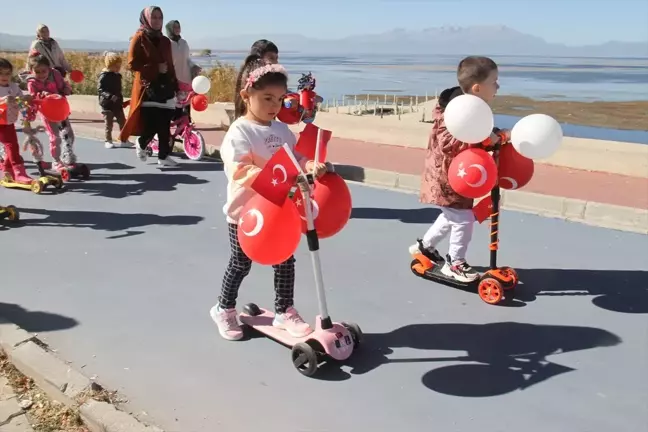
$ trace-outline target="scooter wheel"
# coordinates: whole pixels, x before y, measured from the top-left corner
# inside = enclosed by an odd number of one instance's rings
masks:
[[[247,303],[243,308],[244,313],[245,313],[250,316],[257,316],[261,314],[261,312],[259,308],[256,304],[252,303]]]
[[[71,177],[70,172],[66,169],[62,169],[60,172],[61,177],[63,180],[64,181],[69,181]]]
[[[39,180],[36,180],[32,182],[31,187],[31,191],[36,194],[40,194],[44,188],[44,184]]]
[[[501,267],[500,270],[504,272],[509,273],[513,279],[512,289],[516,286],[519,281],[519,277],[515,269],[505,266],[506,267]]]
[[[353,323],[349,323],[343,322],[342,325],[351,333],[352,339],[354,343],[354,347],[357,347],[361,343],[363,338],[363,334],[361,329],[358,324]]]
[[[318,368],[318,357],[316,351],[311,346],[306,343],[300,342],[293,346],[291,354],[293,364],[297,371],[303,375],[309,377],[314,375]]]
[[[81,177],[85,180],[88,180],[90,177],[90,172],[89,168],[85,165],[82,165],[81,170],[80,168],[81,173]]]
[[[64,184],[62,178],[55,178],[53,181],[53,183],[56,189],[62,189],[62,188]]]
[[[481,299],[486,303],[494,305],[499,303],[502,301],[504,294],[504,290],[500,282],[496,279],[492,277],[485,277],[479,282],[478,289],[478,293]]]
[[[20,214],[18,210],[15,206],[11,205],[10,205],[6,207],[6,211],[8,212],[8,216],[7,219],[12,222],[21,220],[20,219]]]

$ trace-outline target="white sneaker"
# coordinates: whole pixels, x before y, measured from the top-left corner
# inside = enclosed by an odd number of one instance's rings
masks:
[[[468,263],[464,261],[460,261],[453,264],[446,262],[441,271],[445,276],[453,278],[458,281],[465,283],[469,283],[477,280],[480,276],[479,272],[473,269]]]
[[[302,338],[313,332],[312,328],[304,321],[295,308],[289,307],[284,314],[275,314],[275,317],[273,321],[273,326],[286,331],[294,338]]]
[[[109,141],[106,141],[105,144],[105,148],[107,149],[111,149],[115,147],[113,143]]]
[[[237,313],[235,308],[221,310],[220,306],[216,305],[210,309],[210,316],[217,325],[220,334],[224,339],[232,341],[239,340],[243,337],[243,331],[240,326],[237,319]]]
[[[179,165],[180,164],[169,156],[168,155],[166,159],[158,159],[158,166],[167,167],[175,167]]]
[[[141,148],[139,138],[137,138],[135,148],[136,154],[140,161],[145,162],[146,162],[147,158],[147,155],[146,150]]]

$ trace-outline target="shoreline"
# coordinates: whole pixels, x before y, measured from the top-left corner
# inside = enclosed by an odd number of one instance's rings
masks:
[[[610,129],[636,131],[647,131],[646,118],[648,118],[648,101],[641,100],[633,101],[596,101],[588,102],[564,100],[539,100],[517,95],[502,95],[496,97],[492,105],[493,114],[523,117],[534,112],[540,112],[552,116],[561,123]],[[406,95],[360,94],[344,96],[347,101],[357,98],[358,104],[365,104],[368,100],[371,104],[375,103],[394,106],[394,102],[408,106],[411,102],[415,104],[418,99],[419,105],[435,104],[434,97],[430,96],[426,102],[425,97]]]

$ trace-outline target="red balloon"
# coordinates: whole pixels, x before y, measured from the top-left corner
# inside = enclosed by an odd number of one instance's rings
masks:
[[[238,224],[238,238],[242,249],[249,258],[258,263],[265,265],[275,265],[283,262],[293,255],[299,244],[301,238],[300,225],[300,218],[294,203],[290,200],[286,200],[282,206],[278,206],[269,201],[262,196],[257,194],[244,206],[241,212]]]
[[[311,198],[311,206],[315,228],[319,238],[323,239],[333,236],[342,230],[345,226],[350,218],[352,210],[352,201],[350,192],[343,178],[334,173],[327,173],[315,182],[315,186]],[[302,232],[306,234],[307,228],[302,195],[299,189],[292,198],[302,220]]]
[[[206,96],[202,94],[198,94],[193,96],[191,100],[191,104],[193,109],[199,112],[205,111],[208,107],[208,100]]]
[[[478,198],[484,196],[492,190],[497,181],[497,166],[492,156],[483,149],[470,148],[463,151],[457,155],[450,165],[448,173],[449,184],[455,192],[462,196],[469,198]]]
[[[301,119],[301,114],[299,109],[300,105],[300,99],[299,94],[291,93],[285,96],[284,101],[282,107],[277,116],[278,120],[286,124],[297,124]]]
[[[49,94],[41,102],[40,110],[47,120],[51,122],[60,122],[68,118],[70,114],[70,107],[68,101],[64,96],[56,94]]]
[[[504,189],[520,189],[529,183],[534,173],[534,161],[522,155],[511,145],[503,145],[499,154],[499,167],[498,174],[500,187]]]
[[[78,83],[82,82],[84,79],[84,75],[82,71],[78,70],[72,70],[70,73],[70,78],[72,82]]]

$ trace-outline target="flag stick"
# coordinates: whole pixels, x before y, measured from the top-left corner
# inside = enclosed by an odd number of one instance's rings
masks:
[[[320,153],[321,137],[322,129],[318,127],[316,143],[315,154],[314,160],[315,158],[315,163],[313,166],[313,174],[315,171],[315,164],[319,163]]]

